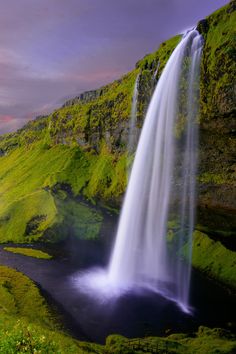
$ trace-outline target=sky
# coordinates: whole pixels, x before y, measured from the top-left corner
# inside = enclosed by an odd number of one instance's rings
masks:
[[[62,105],[64,101],[75,96],[84,91],[97,88],[116,79],[133,68],[136,62],[145,55],[156,50],[163,41],[194,26],[198,21],[229,2],[228,0],[6,0],[0,0],[0,134],[15,130],[38,115],[50,113],[53,109]]]

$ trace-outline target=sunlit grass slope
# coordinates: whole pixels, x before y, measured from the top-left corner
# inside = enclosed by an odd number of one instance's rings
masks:
[[[87,189],[91,188],[88,182],[93,169],[91,166],[95,160],[93,156],[89,157],[85,157],[78,147],[72,147],[61,145],[55,146],[48,150],[38,143],[29,149],[22,147],[12,151],[6,156],[2,157],[0,167],[0,238],[1,242],[13,241],[16,242],[29,242],[39,239],[43,235],[45,231],[61,224],[65,220],[67,223],[70,218],[70,225],[74,227],[79,237],[84,238],[92,238],[96,237],[99,231],[102,219],[100,213],[87,207],[85,204],[76,202],[69,198],[66,192],[61,191],[59,186],[54,193],[52,189],[56,184],[65,183],[70,185],[73,193],[79,192],[87,183]],[[57,234],[53,235],[55,240],[59,239],[64,236],[59,234],[59,228],[57,226]],[[93,188],[96,188],[93,184],[95,177],[90,182]],[[95,176],[98,180],[100,176]]]
[[[10,252],[17,254],[19,254],[35,258],[44,259],[50,259],[53,257],[47,253],[40,250],[30,248],[22,247],[4,247],[4,250]]]

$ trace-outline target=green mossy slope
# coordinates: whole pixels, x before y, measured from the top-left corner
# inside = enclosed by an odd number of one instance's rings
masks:
[[[16,242],[31,242],[38,239],[44,235],[46,230],[49,230],[53,240],[57,240],[64,237],[60,225],[66,222],[70,224],[74,231],[75,235],[81,238],[93,238],[97,236],[100,229],[102,218],[101,214],[97,211],[91,209],[83,203],[77,203],[70,198],[67,192],[60,189],[61,183],[65,183],[70,185],[73,192],[81,190],[88,182],[90,178],[89,171],[83,168],[86,164],[90,169],[95,157],[85,158],[83,154],[78,147],[72,147],[61,145],[57,145],[48,150],[43,147],[39,142],[30,149],[23,147],[14,150],[2,158],[2,162],[0,166],[0,241],[3,242],[11,241]]]
[[[25,255],[26,256],[41,259],[50,259],[53,257],[47,253],[40,250],[30,248],[22,247],[4,247],[4,250],[10,252],[17,254]]]
[[[79,342],[71,338],[59,330],[55,316],[52,313],[45,301],[32,281],[22,274],[14,270],[4,266],[0,266],[0,353],[4,354],[27,353],[103,353],[102,349],[99,345]]]
[[[236,290],[236,252],[229,250],[221,244],[221,242],[212,240],[205,234],[199,231],[195,231],[193,237],[193,246],[192,263],[194,267],[198,269],[209,277],[213,278],[231,288]]]

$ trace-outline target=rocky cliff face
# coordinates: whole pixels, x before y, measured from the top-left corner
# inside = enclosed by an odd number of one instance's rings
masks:
[[[200,129],[200,160],[199,171],[200,193],[199,201],[201,221],[206,227],[215,223],[215,228],[222,231],[227,231],[235,232],[236,228],[235,218],[236,208],[236,161],[235,157],[236,145],[236,79],[235,75],[236,69],[236,33],[235,29],[236,17],[236,2],[232,1],[229,5],[218,11],[199,24],[199,29],[205,40],[201,70],[201,100]]]

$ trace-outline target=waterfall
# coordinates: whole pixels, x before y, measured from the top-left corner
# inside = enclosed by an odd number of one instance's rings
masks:
[[[155,80],[157,76],[160,66],[160,59],[157,64],[156,70],[155,71],[153,75],[153,80]]]
[[[138,137],[138,130],[136,126],[137,120],[137,112],[138,94],[138,90],[139,80],[140,74],[138,74],[136,78],[134,88],[132,100],[131,116],[129,124],[129,128],[128,145],[128,155],[131,156],[135,151],[136,146]]]
[[[177,302],[183,310],[188,311],[190,302],[188,298],[191,266],[191,240],[194,224],[197,158],[198,124],[197,120],[198,112],[199,78],[202,38],[195,29],[186,33],[172,54],[164,69],[156,87],[149,106],[139,141],[120,217],[116,239],[110,261],[108,272],[108,279],[110,283],[119,288],[143,287],[152,289]],[[168,222],[173,214],[177,224],[178,232],[168,243]]]

